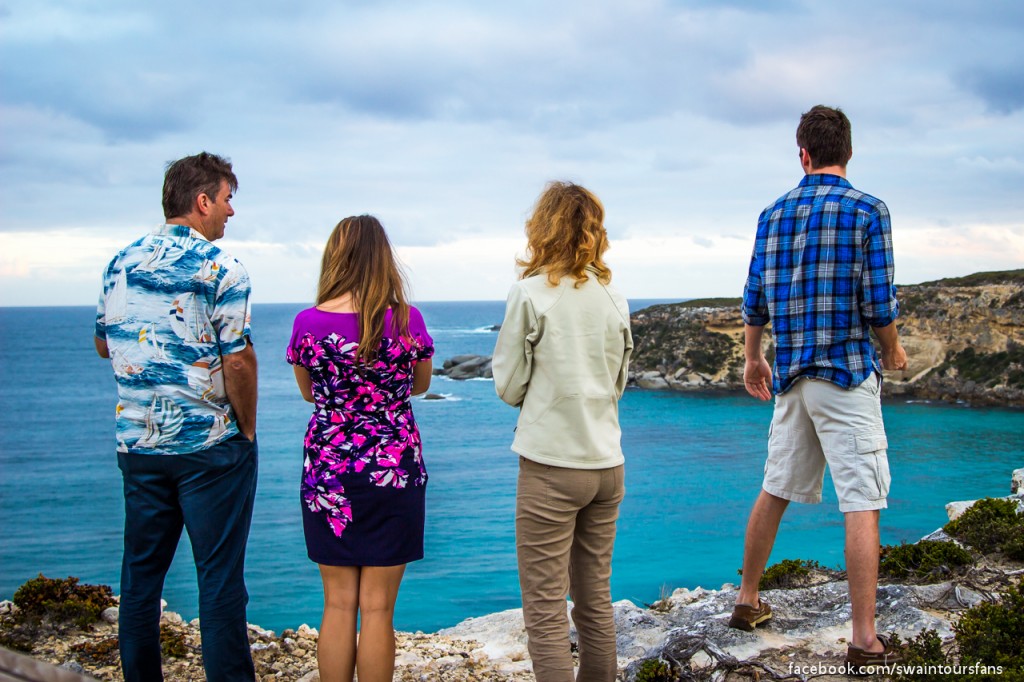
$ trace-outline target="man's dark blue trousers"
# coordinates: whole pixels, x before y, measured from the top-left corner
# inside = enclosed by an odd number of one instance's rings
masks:
[[[258,445],[240,434],[204,450],[190,454],[166,455],[117,454],[123,476],[125,503],[124,552],[120,587],[119,628],[120,651],[125,682],[153,682],[162,680],[160,637],[160,603],[163,584],[184,527],[188,533],[197,569],[203,662],[208,682],[253,682],[255,675],[247,635],[246,612],[248,597],[244,581],[244,560],[257,482]]]

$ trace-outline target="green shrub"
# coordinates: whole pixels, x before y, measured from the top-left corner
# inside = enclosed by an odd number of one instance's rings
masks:
[[[934,630],[925,630],[906,642],[900,672],[894,679],[898,682],[949,682],[966,679],[979,682],[1024,682],[1024,639],[1020,633],[1024,631],[1024,581],[1002,592],[999,601],[981,603],[965,611],[953,627],[955,641],[950,651],[945,649],[942,641]],[[972,666],[1001,667],[1001,673],[971,674],[966,671]],[[927,672],[929,666],[956,666],[960,671],[947,674]],[[902,643],[897,636],[894,641],[898,645]]]
[[[674,304],[680,308],[701,308],[705,307],[712,308],[739,308],[742,303],[742,298],[701,298],[699,299],[694,299],[680,303]]]
[[[1024,534],[1020,534],[1006,540],[1002,545],[1002,550],[1005,555],[1010,558],[1019,561],[1024,561]]]
[[[180,658],[186,656],[189,650],[186,643],[184,633],[178,630],[161,624],[160,633],[160,637],[161,651],[164,657],[176,657]]]
[[[963,277],[949,278],[920,283],[918,287],[938,285],[950,287],[996,285],[1019,283],[1024,283],[1024,268],[1015,270],[978,272]]]
[[[949,535],[986,554],[1001,550],[1012,558],[1024,559],[1024,543],[1021,539],[1024,534],[1024,514],[1017,512],[1017,503],[1012,500],[986,498],[979,500],[959,517],[945,525],[944,529]]]
[[[959,352],[949,352],[939,371],[944,372],[951,368],[955,368],[959,377],[964,380],[971,380],[983,386],[990,387],[997,385],[1005,375],[1010,386],[1019,387],[1020,366],[1024,363],[1024,346],[1009,341],[1006,350],[992,353],[978,352],[970,346]]]
[[[110,586],[79,584],[79,578],[69,576],[65,579],[50,579],[40,574],[37,578],[31,579],[18,588],[13,597],[13,602],[20,610],[18,615],[20,619],[37,618],[47,620],[55,624],[72,623],[81,628],[89,626],[98,619],[103,610],[116,604]]]
[[[960,652],[961,665],[978,664],[1001,667],[1007,672],[1012,671],[1024,675],[1024,588],[1024,581],[1005,590],[998,602],[983,602],[967,610],[953,627]]]
[[[886,545],[882,548],[879,569],[880,576],[901,580],[905,579],[926,580],[938,578],[954,572],[961,567],[971,565],[972,555],[954,542],[923,540],[915,544]]]
[[[792,589],[804,586],[812,569],[821,569],[820,565],[814,560],[785,559],[778,563],[770,566],[766,569],[759,582],[759,590],[780,589]]]
[[[87,641],[72,645],[71,649],[80,663],[87,663],[93,666],[100,667],[115,666],[119,664],[119,641],[116,636],[94,641]]]
[[[675,678],[671,671],[669,665],[657,658],[652,658],[642,662],[638,670],[635,678],[636,682],[674,682]]]
[[[910,669],[923,668],[927,670],[929,666],[951,666],[957,663],[943,648],[943,642],[935,630],[929,629],[921,632],[912,639],[903,643],[897,635],[893,636],[895,646],[905,645],[900,672],[893,678],[897,682],[952,682],[963,678],[959,675],[949,675],[919,672]]]

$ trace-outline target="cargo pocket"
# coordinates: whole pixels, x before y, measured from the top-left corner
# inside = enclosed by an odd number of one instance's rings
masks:
[[[859,484],[862,492],[868,500],[877,500],[885,498],[888,494],[890,485],[890,475],[887,456],[887,439],[884,431],[873,430],[854,433],[855,446],[860,465]]]
[[[769,464],[772,458],[773,446],[774,419],[770,424],[768,434],[768,455],[765,461],[763,474],[768,474]]]

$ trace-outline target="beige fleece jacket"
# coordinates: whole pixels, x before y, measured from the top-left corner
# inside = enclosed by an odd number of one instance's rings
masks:
[[[521,408],[512,450],[538,463],[570,468],[593,469],[613,467],[623,463],[617,405],[626,384],[629,357],[633,348],[627,302],[615,289],[600,283],[588,268],[589,280],[575,289],[573,277],[565,277],[553,288],[543,273],[517,282],[509,293],[505,317],[498,336],[492,364],[496,391],[504,402]]]

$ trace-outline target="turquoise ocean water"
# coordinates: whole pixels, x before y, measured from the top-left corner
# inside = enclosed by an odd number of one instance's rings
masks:
[[[120,478],[113,449],[114,382],[109,364],[96,356],[92,346],[93,309],[79,308],[0,308],[0,599],[10,598],[18,585],[40,572],[112,585],[117,591],[123,515]],[[676,587],[714,587],[737,580],[745,520],[760,483],[772,407],[742,395],[700,395],[630,390],[620,403],[628,476],[613,566],[613,598],[645,603]],[[436,377],[431,391],[448,395],[447,401],[415,401],[429,474],[426,558],[408,567],[395,618],[400,629],[431,631],[465,619],[520,605],[515,563],[513,517],[517,458],[508,450],[517,413],[496,399],[491,381],[456,382]],[[303,305],[255,305],[252,324],[260,365],[260,480],[248,555],[249,621],[276,630],[319,622],[322,596],[317,569],[304,555],[298,495],[302,438],[310,407],[300,398],[283,353],[294,315]],[[893,480],[889,508],[882,516],[882,542],[913,541],[945,523],[945,502],[1007,493],[1011,469],[1024,466],[1024,411],[886,401],[884,407]],[[842,521],[827,479],[823,505],[791,505],[771,562],[787,558],[814,559],[830,567],[843,564]],[[502,320],[502,302],[419,304],[437,345],[437,361],[461,353],[490,354],[496,335],[486,329]],[[183,539],[164,590],[170,608],[191,619],[197,615],[195,579],[187,539]]]

